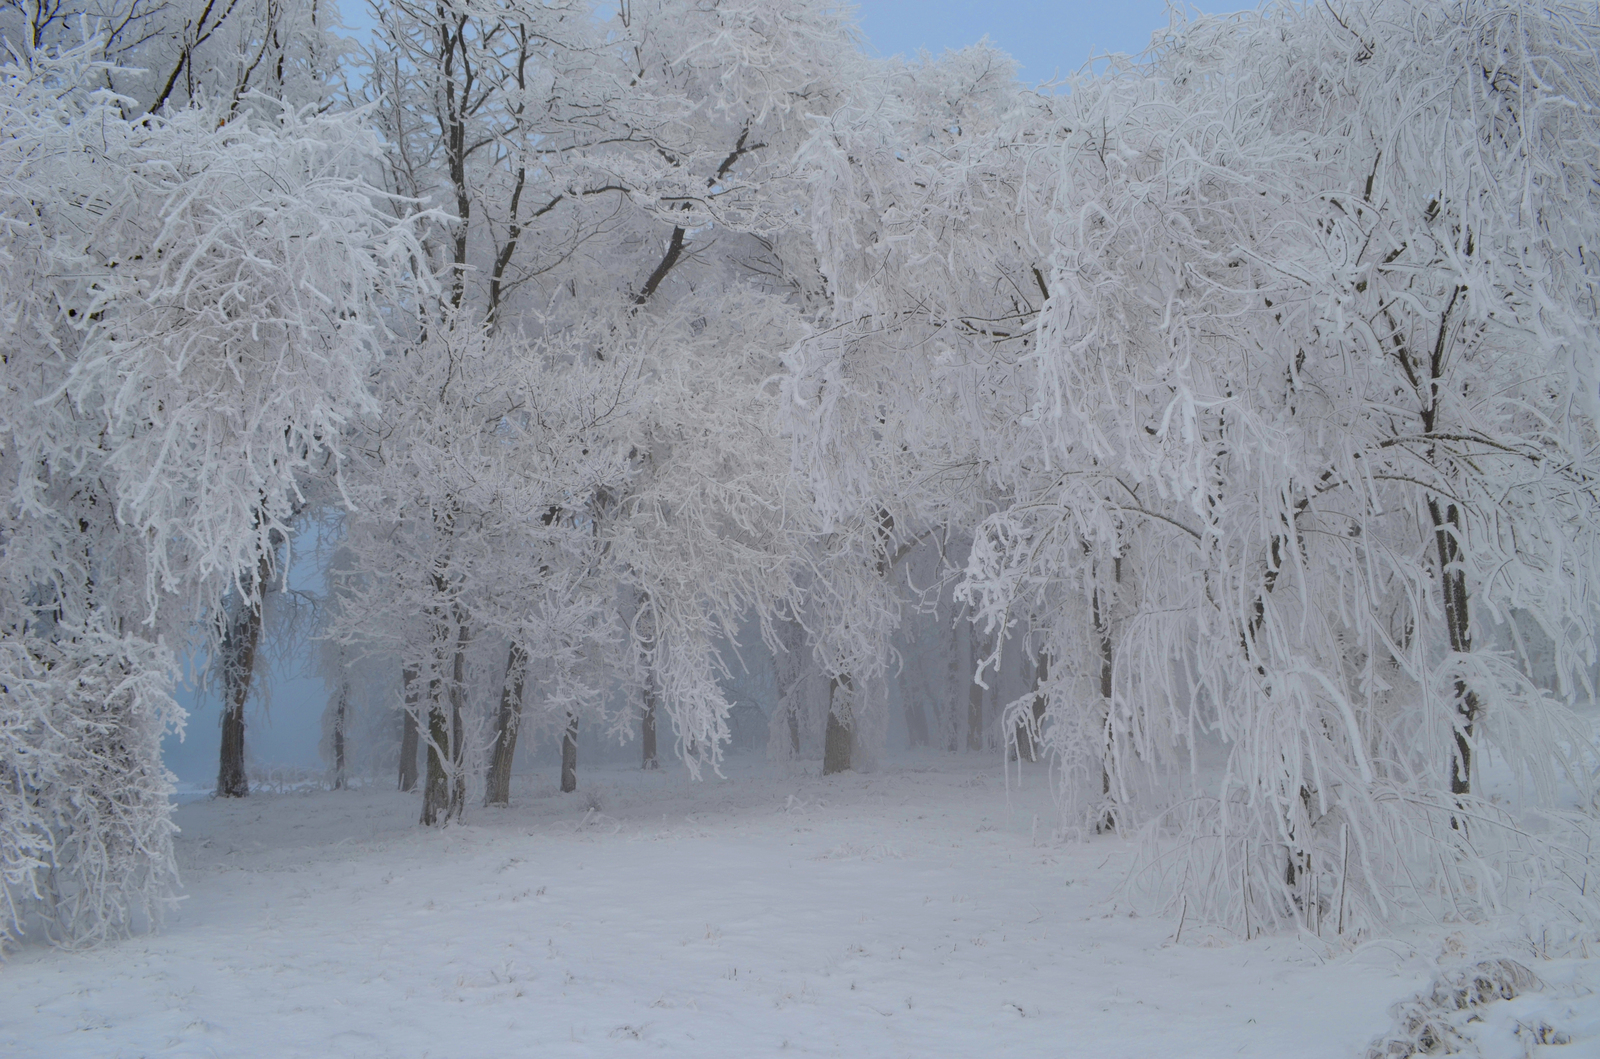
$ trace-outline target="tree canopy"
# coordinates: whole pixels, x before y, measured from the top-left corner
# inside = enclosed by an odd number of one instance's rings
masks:
[[[336,677],[340,768],[354,672],[395,671],[382,703],[426,756],[421,821],[440,825],[506,799],[519,726],[562,732],[572,757],[582,725],[633,739],[654,767],[658,723],[687,769],[716,769],[729,738],[734,674],[758,654],[773,670],[770,747],[777,758],[821,757],[824,772],[873,766],[898,702],[908,739],[1051,761],[1066,837],[1111,828],[1143,835],[1148,853],[1133,881],[1167,907],[1251,930],[1489,913],[1526,901],[1595,923],[1583,853],[1594,823],[1594,738],[1571,707],[1594,694],[1600,555],[1600,272],[1600,22],[1584,4],[1466,0],[1277,5],[1226,18],[1175,16],[1144,55],[1097,60],[1054,92],[1024,89],[1005,55],[985,45],[913,62],[865,58],[851,22],[827,0],[636,0],[602,11],[564,0],[376,4],[376,31],[359,50],[338,38],[312,4],[208,5],[0,6],[0,275],[4,282],[0,540],[0,941],[40,925],[63,942],[101,938],[160,908],[174,880],[160,734],[183,719],[171,696],[176,652],[194,644],[224,659],[242,712],[263,606],[296,532],[315,520],[328,538],[321,636]],[[1541,814],[1537,828],[1483,795],[1485,761],[1509,765]],[[1559,808],[1573,786],[1589,811]]]

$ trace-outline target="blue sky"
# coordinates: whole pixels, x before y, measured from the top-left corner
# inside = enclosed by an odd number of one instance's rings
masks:
[[[1138,53],[1146,47],[1153,33],[1168,24],[1165,0],[989,0],[857,0],[859,18],[872,52],[883,55],[903,54],[911,57],[924,48],[933,53],[974,43],[985,36],[1021,63],[1023,81],[1034,83],[1073,72],[1092,56],[1110,51]],[[1237,10],[1251,5],[1234,2],[1210,6],[1209,10]]]
[[[1093,55],[1113,51],[1137,53],[1145,49],[1153,33],[1168,23],[1166,0],[942,0],[854,0],[870,54],[915,56],[921,48],[936,54],[975,43],[985,36],[1020,62],[1022,79],[1034,83],[1076,70]],[[366,0],[340,0],[343,17],[352,30],[369,24]],[[1240,10],[1252,5],[1236,0],[1222,0],[1206,10]]]

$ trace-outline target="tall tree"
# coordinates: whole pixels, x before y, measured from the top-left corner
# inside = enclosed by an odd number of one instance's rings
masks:
[[[104,55],[91,43],[65,53],[31,49],[7,66],[1,103],[5,216],[26,219],[3,230],[12,291],[25,292],[6,322],[4,448],[13,484],[5,504],[7,549],[0,567],[0,617],[7,641],[31,658],[65,650],[68,657],[45,668],[65,679],[79,665],[104,666],[120,651],[130,693],[108,694],[107,708],[130,710],[124,752],[96,759],[107,772],[88,788],[133,807],[124,819],[146,830],[111,839],[115,814],[70,814],[28,840],[71,854],[126,840],[135,851],[113,868],[89,855],[46,882],[32,866],[7,875],[7,894],[21,904],[71,891],[78,910],[61,929],[68,938],[118,929],[170,879],[170,830],[157,751],[161,727],[182,715],[161,705],[173,658],[158,642],[181,643],[195,626],[221,636],[230,623],[216,620],[230,594],[248,607],[258,598],[260,559],[287,530],[304,477],[325,468],[347,419],[368,405],[367,376],[385,331],[380,307],[395,301],[417,244],[375,204],[380,193],[362,178],[375,158],[375,141],[351,119],[315,116],[287,107],[272,116],[229,114],[222,103],[127,120],[120,100],[100,90]],[[70,797],[74,781],[49,777],[40,789]]]
[[[1094,595],[1115,590],[1108,549],[1139,579],[1138,601],[1118,628],[1112,736],[1140,750],[1111,766],[1147,770],[1157,790],[1215,732],[1230,762],[1219,788],[1201,800],[1168,786],[1190,832],[1226,836],[1185,886],[1192,905],[1238,923],[1312,916],[1329,877],[1307,867],[1337,863],[1344,835],[1366,852],[1347,888],[1375,920],[1393,895],[1420,883],[1461,902],[1491,900],[1500,879],[1472,868],[1495,838],[1495,811],[1473,795],[1472,762],[1491,746],[1549,800],[1574,733],[1570,712],[1532,683],[1526,657],[1494,646],[1493,624],[1526,606],[1554,640],[1568,691],[1581,683],[1591,648],[1595,435],[1591,245],[1595,232],[1594,157],[1569,146],[1593,137],[1600,32],[1589,13],[1555,4],[1536,12],[1495,3],[1394,1],[1348,8],[1278,6],[1235,19],[1176,23],[1145,62],[1119,61],[1108,76],[1085,76],[1054,109],[1061,165],[1049,220],[1056,248],[1039,335],[1037,429],[1008,456],[1020,501],[988,521],[977,582],[999,606],[1052,581]],[[1058,469],[1048,476],[1021,474],[1042,443]],[[1097,545],[1089,567],[1073,554],[1075,536]]]

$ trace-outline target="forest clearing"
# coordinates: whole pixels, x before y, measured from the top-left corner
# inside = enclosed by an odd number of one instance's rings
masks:
[[[1521,1056],[1599,1048],[1600,841],[1600,12],[1579,0],[1281,0],[1221,16],[1171,8],[1142,53],[1096,56],[1058,80],[1030,85],[993,42],[912,57],[871,55],[851,7],[828,0],[383,0],[354,40],[322,0],[0,0],[0,1018],[0,1052],[46,1055],[475,1055],[541,1050],[912,1055]],[[263,771],[274,665],[321,681],[292,717],[314,768]],[[180,792],[166,749],[206,717],[218,739]]]
[[[693,784],[677,773],[598,767],[577,796],[561,796],[550,774],[518,778],[513,808],[474,811],[467,824],[440,832],[415,828],[415,799],[387,790],[259,794],[246,801],[204,800],[180,807],[177,847],[187,898],[161,933],[85,954],[33,951],[14,955],[0,999],[0,1053],[57,1059],[240,1055],[414,1059],[506,1054],[905,1057],[1048,1056],[1351,1059],[1397,1028],[1391,1008],[1501,947],[1505,926],[1430,925],[1360,942],[1293,934],[1243,939],[1221,931],[1144,913],[1124,887],[1131,842],[1115,835],[1064,844],[1049,839],[1055,809],[1039,766],[1006,784],[997,765],[933,754],[903,756],[872,775],[774,777],[762,763],[734,758],[724,778]],[[1582,1056],[1600,1047],[1599,975],[1593,961],[1525,956],[1543,988],[1454,1015],[1484,1056]],[[1517,1026],[1547,1025],[1573,1043],[1524,1053]]]

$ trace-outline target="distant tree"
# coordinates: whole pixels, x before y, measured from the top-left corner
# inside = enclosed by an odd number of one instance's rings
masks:
[[[862,737],[884,726],[884,696],[875,692],[891,661],[892,642],[912,594],[901,562],[922,542],[936,538],[948,545],[970,539],[970,527],[1000,501],[984,450],[990,435],[1027,409],[1015,363],[1030,354],[1043,293],[1039,281],[1050,250],[1036,246],[1018,208],[1031,186],[1026,178],[1032,142],[1010,143],[1001,136],[1012,110],[1037,106],[1017,88],[1014,63],[993,48],[979,46],[920,63],[889,62],[861,71],[861,93],[819,123],[802,156],[811,173],[808,236],[817,276],[810,331],[787,358],[785,414],[826,536],[819,535],[816,596],[819,663],[835,680],[831,730],[859,727]],[[951,736],[965,728],[981,744],[983,722],[970,723],[973,680],[994,658],[977,658],[938,684],[961,706]],[[847,767],[842,736],[825,771]],[[944,622],[955,621],[954,600],[945,600]]]

